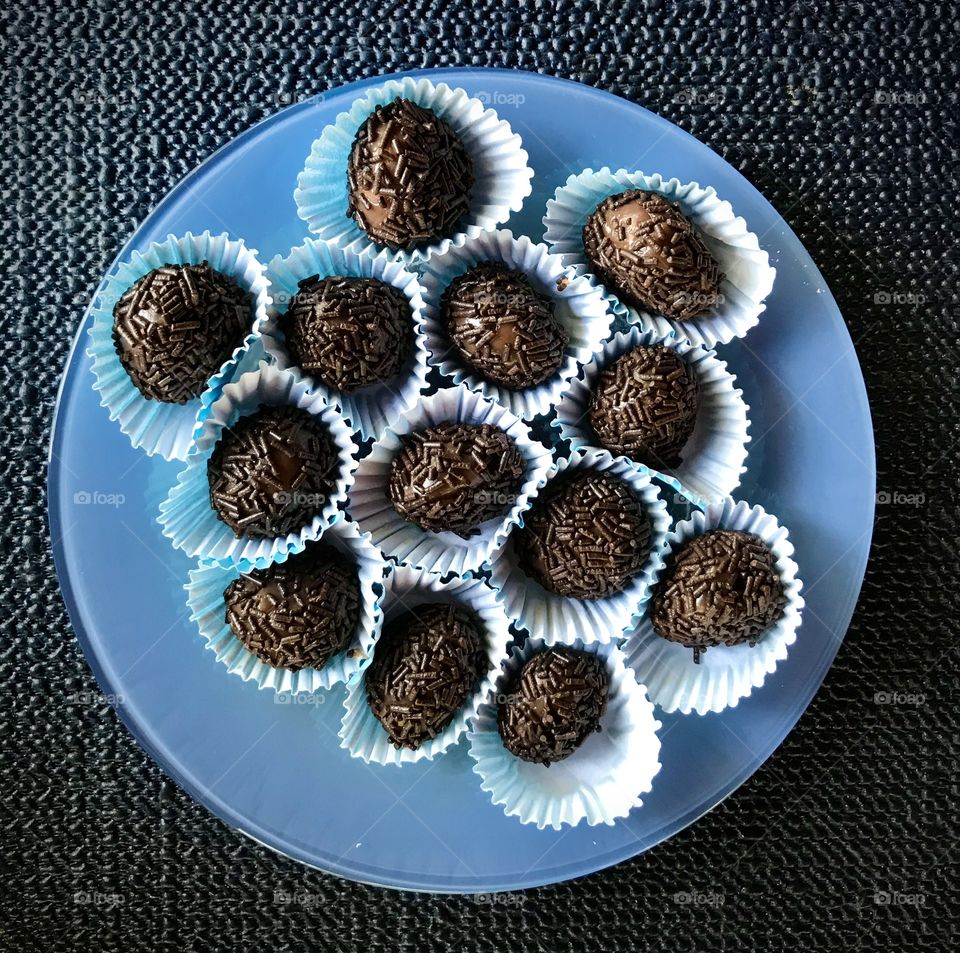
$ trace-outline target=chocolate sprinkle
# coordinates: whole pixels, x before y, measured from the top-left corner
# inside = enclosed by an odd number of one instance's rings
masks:
[[[374,278],[330,277],[322,279],[315,275],[298,282],[299,287],[280,323],[291,358],[304,372],[319,379],[336,391],[349,392],[396,377],[404,366],[412,344],[412,310],[405,294],[390,285]]]
[[[525,471],[524,458],[512,439],[499,428],[487,424],[479,425],[444,423],[406,436],[390,467],[388,495],[398,514],[429,532],[451,531],[465,538],[477,530],[479,525],[504,513],[514,504],[521,488]]]
[[[554,316],[552,300],[534,289],[524,274],[493,262],[483,262],[450,281],[441,298],[441,311],[454,348],[465,363],[488,379],[505,387],[516,389],[538,385],[551,377],[560,367],[569,338]]]
[[[637,346],[602,370],[597,378],[589,405],[589,420],[601,445],[615,454],[623,454],[645,465],[659,469],[675,468],[681,461],[681,452],[694,430],[699,402],[698,383],[692,367],[672,350],[661,345]]]
[[[268,665],[293,671],[309,668],[320,669],[349,646],[358,628],[360,615],[360,586],[356,566],[350,558],[324,542],[316,542],[286,560],[239,576],[225,589],[226,622],[245,647]]]
[[[525,761],[549,765],[569,757],[595,731],[600,730],[600,720],[606,710],[609,680],[603,661],[595,655],[565,647],[551,647],[531,657],[508,686],[506,696],[498,711],[498,728],[505,747],[513,754]]]
[[[755,643],[782,615],[787,601],[783,585],[775,566],[775,555],[757,535],[738,531],[714,530],[693,539],[671,556],[652,597],[651,620],[654,631],[663,638],[693,648],[695,662],[709,646]]]
[[[465,701],[470,697],[490,667],[485,651],[482,622],[473,611],[450,603],[419,606],[386,624],[375,648],[374,656],[365,678],[366,697],[372,711],[387,732],[392,745],[416,750],[424,742],[437,736],[452,720]]]
[[[168,403],[183,404],[201,395],[208,381],[241,344],[252,323],[252,294],[204,262],[198,265],[165,264],[143,276],[122,295],[114,307],[113,341],[120,362],[143,397]]]
[[[683,214],[679,206],[657,193],[640,190],[631,190],[609,197],[600,203],[587,220],[582,235],[586,255],[597,276],[628,304],[641,309],[647,309],[677,320],[686,320],[708,312],[721,301],[719,288],[724,276],[693,225]]]
[[[651,527],[641,501],[630,486],[621,479],[597,472],[566,472],[550,482],[524,516],[524,526],[514,533],[514,546],[520,568],[547,589],[564,596],[586,599],[599,599],[621,591],[640,572],[649,552]]]
[[[339,463],[337,447],[329,431],[321,421],[306,411],[292,406],[261,406],[256,412],[242,418],[221,436],[207,464],[211,505],[219,517],[237,536],[272,538],[300,529],[322,510],[335,487]]]
[[[472,162],[455,130],[431,111],[405,99],[398,99],[387,105],[378,106],[357,131],[349,157],[347,172],[349,198],[347,215],[374,241],[394,249],[408,249],[451,234],[469,208],[471,188],[474,182]]]

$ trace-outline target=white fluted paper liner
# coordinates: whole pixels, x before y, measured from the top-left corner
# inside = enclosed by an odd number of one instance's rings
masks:
[[[711,647],[701,654],[700,664],[693,663],[693,650],[659,637],[653,630],[648,613],[649,601],[623,648],[628,667],[633,668],[639,682],[645,685],[652,700],[665,711],[704,714],[732,707],[762,685],[767,675],[773,673],[795,641],[804,601],[800,594],[802,586],[787,530],[761,507],[729,499],[694,513],[690,519],[677,524],[667,541],[669,550],[675,550],[691,539],[713,529],[738,530],[758,535],[776,556],[776,568],[784,584],[787,601],[783,615],[754,646],[747,645]],[[655,586],[662,570],[660,566],[651,587]]]
[[[513,132],[509,124],[462,89],[432,83],[426,79],[409,77],[388,82],[355,101],[350,110],[339,115],[334,124],[327,126],[313,145],[294,194],[298,213],[317,237],[357,252],[368,248],[385,251],[392,257],[408,263],[440,253],[506,221],[531,192],[533,172],[519,135]],[[387,104],[402,97],[431,110],[455,129],[472,161],[475,181],[471,191],[470,208],[457,227],[457,233],[412,250],[391,250],[376,244],[347,216],[348,200],[347,171],[348,159],[357,131],[377,106]]]
[[[443,375],[498,402],[524,420],[549,411],[570,379],[576,374],[578,364],[587,361],[609,332],[612,314],[602,293],[585,278],[575,278],[542,243],[535,243],[525,236],[515,238],[508,229],[484,233],[441,255],[434,255],[423,265],[423,283],[426,303],[424,324],[431,361]],[[440,306],[441,296],[451,281],[479,263],[492,261],[524,273],[534,288],[552,300],[555,317],[570,338],[560,368],[548,381],[538,386],[517,390],[501,386],[481,376],[463,362],[450,340]]]
[[[527,425],[504,407],[460,386],[440,390],[419,400],[404,417],[387,429],[368,455],[359,464],[350,494],[350,512],[363,531],[370,533],[373,542],[387,556],[402,564],[443,574],[450,572],[462,574],[480,567],[501,546],[546,479],[553,466],[552,451],[533,439]],[[514,502],[503,515],[480,525],[478,534],[465,539],[452,532],[429,532],[401,518],[387,496],[390,465],[400,448],[403,436],[435,426],[444,421],[479,425],[489,424],[506,432],[514,441],[526,464],[524,480]]]
[[[291,367],[291,360],[284,343],[284,336],[278,325],[278,316],[286,311],[292,297],[297,293],[299,280],[315,275],[321,278],[339,276],[377,279],[398,289],[409,301],[413,316],[413,340],[409,356],[401,373],[391,380],[346,393],[335,390],[298,368],[313,388],[329,402],[337,405],[363,439],[378,438],[387,425],[410,407],[425,388],[428,369],[423,330],[423,295],[418,276],[387,255],[356,254],[315,239],[308,239],[304,244],[293,249],[287,257],[276,256],[267,266],[273,301],[264,339],[266,345],[280,367]]]
[[[226,233],[215,236],[208,232],[196,236],[189,232],[182,237],[169,236],[165,241],[151,244],[144,252],[135,251],[106,276],[96,294],[91,310],[92,320],[87,351],[92,360],[92,369],[101,404],[135,447],[168,460],[185,458],[189,450],[197,417],[204,409],[201,396],[182,405],[145,398],[135,386],[121,363],[113,341],[114,307],[122,295],[140,278],[165,264],[199,264],[206,261],[216,270],[232,278],[254,296],[249,333],[207,383],[206,395],[217,395],[231,375],[239,359],[260,337],[270,304],[268,280],[255,250],[247,248],[242,240],[233,240]]]
[[[628,331],[617,334],[586,364],[561,397],[557,405],[557,417],[553,424],[574,449],[598,444],[598,439],[590,424],[589,409],[597,379],[604,368],[638,346],[661,345],[671,349],[692,368],[699,386],[699,408],[694,431],[682,451],[680,464],[673,470],[650,470],[656,477],[699,505],[720,501],[737,487],[744,472],[749,434],[748,405],[743,401],[742,391],[734,387],[736,379],[714,352],[673,338],[662,339],[655,332],[633,327]]]
[[[360,612],[357,629],[348,647],[320,669],[312,668],[295,671],[273,667],[260,659],[243,645],[226,622],[224,589],[242,574],[238,567],[202,566],[190,571],[188,583],[185,588],[192,621],[196,623],[206,646],[229,671],[247,681],[254,681],[262,689],[272,689],[281,694],[312,693],[348,681],[371,655],[381,620],[380,598],[384,565],[379,553],[348,518],[340,518],[324,532],[324,541],[352,560],[357,569],[360,592]],[[278,562],[290,557],[288,552]]]
[[[605,451],[595,447],[573,451],[568,458],[560,460],[548,479],[552,480],[568,470],[594,470],[621,479],[629,485],[641,500],[651,524],[650,552],[642,570],[631,580],[623,591],[600,599],[590,600],[563,596],[547,590],[519,567],[512,540],[497,553],[490,568],[492,585],[498,589],[508,616],[533,638],[571,640],[579,638],[586,642],[612,642],[620,638],[646,596],[651,578],[662,563],[670,520],[666,505],[646,469],[622,457],[615,458]]]
[[[329,404],[293,369],[281,369],[262,361],[258,370],[243,375],[237,380],[224,386],[222,396],[212,404],[175,485],[161,504],[158,522],[175,547],[206,564],[247,568],[254,564],[260,565],[303,550],[307,542],[318,538],[338,517],[340,506],[345,500],[356,463],[357,448],[350,431],[336,407]],[[309,523],[298,531],[270,539],[235,536],[231,528],[221,521],[210,505],[207,462],[224,430],[232,426],[242,416],[254,412],[262,404],[296,406],[319,418],[329,430],[338,450],[339,466],[335,487],[322,508]]]
[[[565,265],[572,267],[577,275],[588,275],[616,304],[616,311],[663,337],[671,336],[710,348],[743,336],[757,323],[772,289],[776,272],[743,218],[736,216],[730,203],[720,199],[713,188],[666,178],[622,169],[615,172],[606,167],[595,172],[591,168],[570,177],[547,203],[544,240]],[[678,321],[634,308],[619,299],[611,288],[606,288],[592,272],[583,248],[582,231],[588,217],[605,198],[632,188],[654,191],[679,204],[687,217],[697,226],[704,241],[726,276],[720,286],[721,301],[708,314],[683,321]]]
[[[339,734],[341,746],[353,756],[368,763],[402,765],[436,757],[458,742],[483,699],[488,696],[499,673],[499,665],[510,641],[509,622],[495,593],[482,579],[467,575],[444,582],[435,574],[395,565],[387,574],[382,601],[383,625],[388,624],[392,618],[421,605],[435,603],[454,603],[474,611],[482,621],[489,669],[478,685],[476,691],[465,702],[449,725],[438,735],[415,750],[405,748],[397,749],[391,744],[383,727],[373,714],[367,701],[363,674],[369,667],[365,664],[359,676],[351,681],[345,701],[345,712]]]
[[[468,734],[469,750],[483,790],[490,794],[494,805],[502,805],[506,816],[516,816],[523,824],[536,824],[538,828],[604,824],[611,825],[642,804],[642,796],[653,788],[653,780],[661,766],[659,759],[661,743],[656,731],[661,727],[643,688],[625,666],[622,653],[611,644],[585,643],[580,640],[530,640],[514,650],[504,663],[493,692],[481,706]],[[607,708],[600,722],[601,730],[588,737],[572,755],[549,766],[522,761],[504,747],[497,725],[497,700],[507,694],[513,677],[529,658],[551,644],[565,644],[603,658],[609,679]]]

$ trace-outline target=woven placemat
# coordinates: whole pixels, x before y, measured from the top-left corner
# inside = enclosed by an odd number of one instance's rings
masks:
[[[954,142],[960,50],[952,5],[711,2],[664,3],[430,2],[407,5],[379,2],[199,4],[179,13],[168,2],[9,4],[3,14],[3,147],[0,151],[3,412],[0,499],[5,578],[0,655],[0,855],[0,950],[35,950],[478,949],[946,949],[956,937],[956,764],[960,746],[956,672],[957,370],[957,168]],[[351,884],[307,870],[248,841],[197,807],[146,758],[106,705],[69,705],[68,696],[96,690],[58,594],[46,521],[45,456],[58,379],[90,292],[136,225],[178,180],[225,142],[282,106],[322,89],[377,73],[446,65],[511,66],[576,79],[640,102],[705,141],[753,181],[790,223],[821,268],[850,327],[866,377],[877,429],[880,500],[872,560],[854,622],[822,690],[783,746],[745,786],[696,825],[643,857],[580,881],[515,895],[474,898],[413,896]]]

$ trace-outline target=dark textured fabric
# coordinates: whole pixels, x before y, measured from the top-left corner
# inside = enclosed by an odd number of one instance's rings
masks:
[[[39,3],[4,6],[3,147],[0,151],[3,416],[0,495],[5,599],[0,657],[2,879],[0,950],[412,949],[934,950],[957,944],[957,568],[957,171],[954,143],[960,52],[953,5],[723,2],[649,3],[452,2],[235,3],[175,9],[170,2]],[[631,862],[578,882],[492,899],[420,897],[355,885],[300,868],[233,833],[182,794],[140,750],[108,707],[63,705],[64,693],[96,690],[57,593],[45,515],[45,454],[58,377],[91,288],[140,220],[180,178],[225,142],[281,106],[320,89],[380,72],[458,64],[519,67],[581,80],[639,101],[709,143],[758,186],[795,229],[825,275],[851,328],[868,384],[877,431],[880,490],[893,501],[879,507],[873,557],[854,622],[822,690],[781,749],[737,794],[670,842]],[[878,691],[914,696],[912,702],[875,704]],[[312,899],[295,906],[275,902],[277,889]],[[921,494],[921,505],[904,504],[897,494]]]

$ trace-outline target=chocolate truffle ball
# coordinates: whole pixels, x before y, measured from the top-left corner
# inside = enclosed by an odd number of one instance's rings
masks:
[[[337,391],[347,392],[395,378],[402,369],[409,353],[412,341],[412,310],[405,294],[376,278],[330,277],[322,279],[315,275],[299,282],[299,287],[280,323],[291,360],[305,372]]]
[[[662,637],[693,649],[695,662],[709,646],[752,644],[782,616],[786,601],[783,583],[776,569],[774,554],[758,536],[740,531],[714,530],[693,539],[672,555],[651,599],[651,620],[654,631]]]
[[[252,294],[204,262],[198,265],[165,264],[143,276],[122,295],[114,307],[113,340],[120,362],[143,397],[168,403],[183,404],[201,395],[208,381],[239,346],[252,325]]]
[[[652,527],[640,499],[629,485],[617,477],[588,471],[564,473],[549,483],[524,516],[524,526],[514,533],[514,546],[520,568],[547,589],[563,596],[585,599],[598,599],[622,591],[641,570],[649,551]]]
[[[306,668],[320,669],[349,646],[358,628],[360,613],[360,587],[356,565],[351,559],[323,542],[316,542],[282,562],[240,576],[224,590],[227,624],[247,649],[268,665],[294,671]]]
[[[430,110],[405,99],[398,99],[387,105],[378,106],[357,131],[349,157],[347,173],[349,199],[347,215],[375,242],[396,249],[408,249],[452,234],[469,207],[471,190],[474,180],[472,161],[456,131]]]
[[[366,697],[373,714],[383,726],[395,747],[413,749],[442,732],[476,688],[490,666],[484,648],[483,624],[473,611],[452,604],[420,605],[385,624],[365,679]]]
[[[507,388],[516,389],[535,386],[547,380],[560,368],[568,341],[567,334],[554,317],[552,299],[534,290],[524,274],[495,263],[481,263],[451,281],[442,296],[441,311],[455,351],[464,362],[482,376]]]
[[[623,454],[643,464],[658,469],[673,468],[681,462],[681,451],[694,431],[699,401],[698,383],[692,367],[672,350],[661,345],[636,347],[602,370],[596,380],[589,406],[590,423],[601,445],[615,454]]]
[[[716,262],[692,224],[677,206],[656,192],[630,190],[605,199],[588,218],[583,230],[583,243],[587,258],[598,277],[625,302],[639,309],[647,309],[677,320],[686,320],[708,312],[720,302],[719,287],[723,277]]]
[[[306,411],[292,406],[261,406],[256,412],[242,418],[222,435],[209,459],[207,468],[211,505],[218,516],[237,536],[272,538],[300,529],[321,511],[335,487],[339,464],[336,444],[323,422]]]
[[[505,747],[521,760],[549,765],[569,757],[596,730],[606,709],[608,690],[608,676],[603,661],[595,655],[565,647],[551,647],[531,657],[508,686],[505,698],[498,711],[498,728]]]
[[[479,425],[452,423],[444,423],[407,436],[390,466],[388,496],[396,510],[402,517],[426,530],[435,532],[450,531],[466,539],[479,525],[508,511],[515,501],[522,485],[525,471],[524,458],[511,437],[498,428],[487,424]]]

